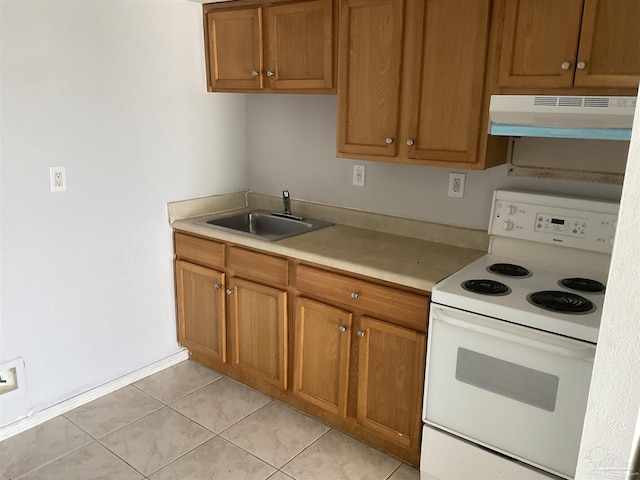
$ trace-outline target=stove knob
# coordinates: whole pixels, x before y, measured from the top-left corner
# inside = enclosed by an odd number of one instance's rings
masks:
[[[507,220],[503,222],[502,226],[503,230],[508,231],[512,230],[514,227],[514,222],[510,220]]]
[[[505,207],[506,214],[509,215],[514,215],[516,212],[517,214],[517,206],[513,204],[510,204]]]

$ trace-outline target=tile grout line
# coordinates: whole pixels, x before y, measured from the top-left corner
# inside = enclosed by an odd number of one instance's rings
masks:
[[[63,458],[83,448],[84,448],[93,443],[96,443],[96,439],[95,441],[92,436],[90,441],[87,443],[73,449],[69,451],[64,454],[42,464],[35,468],[25,472],[21,473],[15,480],[19,480],[26,475],[30,474]]]
[[[334,427],[328,426],[330,428],[326,431],[315,440],[307,446],[292,458],[279,469],[284,474],[291,477],[288,473],[287,473],[281,470],[288,465],[310,448],[314,445],[326,435],[335,428],[332,428]]]
[[[140,473],[146,476],[143,478],[147,478],[157,473],[173,464],[178,461],[185,456],[204,445],[206,443],[219,436],[207,429],[210,433],[211,432],[214,436],[206,440],[192,448],[177,458],[158,469],[152,472],[147,475],[141,472]]]
[[[218,373],[221,375],[220,377],[210,381],[205,384],[198,387],[193,390],[186,393],[168,403],[161,399],[146,391],[140,387],[132,383],[130,385],[136,388],[143,393],[158,401],[162,403],[166,406],[170,406],[170,404],[174,403],[214,383],[225,377],[224,375],[212,369],[208,369],[214,372]]]

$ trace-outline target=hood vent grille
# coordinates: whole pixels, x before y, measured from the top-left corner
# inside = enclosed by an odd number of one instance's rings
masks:
[[[611,97],[588,97],[566,96],[534,96],[533,106],[538,107],[593,107],[608,108],[611,103]],[[635,101],[630,103],[635,107]]]
[[[537,96],[519,95],[492,95],[490,107],[490,134],[495,135],[595,139],[629,140],[637,98],[633,97],[583,96],[555,96],[541,95]]]

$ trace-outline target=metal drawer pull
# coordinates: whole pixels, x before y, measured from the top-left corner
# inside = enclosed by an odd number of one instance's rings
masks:
[[[582,61],[581,61],[577,63],[577,69],[582,70],[584,70],[586,67],[586,62]]]
[[[342,333],[346,332],[347,328],[346,327],[341,325],[340,327],[339,325],[339,332]]]
[[[563,70],[569,70],[570,66],[571,68],[571,63],[567,61],[566,61],[561,64],[562,71]]]
[[[221,284],[216,283],[214,286],[214,289],[219,290],[221,288]]]
[[[364,336],[365,338],[366,332],[361,330],[357,332],[358,337],[363,338]]]
[[[412,139],[408,139],[406,142],[407,145],[409,146],[413,146],[414,144],[414,140]]]
[[[393,142],[393,138],[389,137],[388,136],[385,140],[386,143],[388,144],[392,144]]]
[[[352,292],[351,294],[351,298],[355,300],[356,299],[359,297],[359,293],[355,292]]]
[[[233,289],[227,289],[226,291],[227,295],[231,295],[233,293]]]
[[[259,76],[259,72],[254,70],[251,73],[251,74],[253,77],[257,77]]]
[[[269,70],[268,72],[267,70],[267,75],[268,77],[272,77],[276,74],[274,72]]]

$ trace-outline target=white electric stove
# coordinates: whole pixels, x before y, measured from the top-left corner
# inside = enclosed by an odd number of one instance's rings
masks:
[[[570,270],[492,254],[488,254],[437,284],[432,291],[432,301],[444,305],[452,305],[460,309],[577,339],[596,343],[603,303],[607,273],[576,267]]]
[[[595,351],[617,218],[618,203],[527,192],[497,190],[494,194],[489,230],[491,241],[488,254],[438,283],[432,292],[423,416],[424,423],[421,468],[422,478],[448,480],[573,478],[575,470]]]

